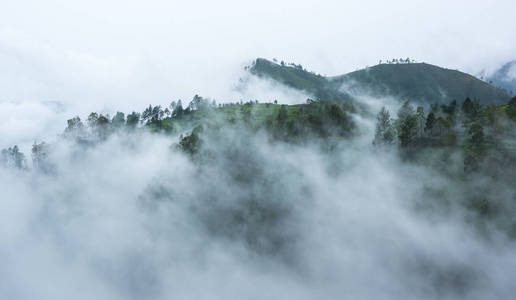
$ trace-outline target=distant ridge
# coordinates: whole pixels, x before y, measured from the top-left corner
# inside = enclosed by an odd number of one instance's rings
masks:
[[[262,77],[267,77],[287,86],[306,92],[316,98],[324,100],[335,101],[333,100],[348,101],[353,98],[348,93],[340,91],[328,78],[305,70],[301,68],[287,65],[281,65],[259,57],[253,64],[250,69],[250,72],[255,75]]]
[[[507,103],[511,96],[505,91],[481,80],[469,74],[424,63],[382,64],[335,77],[325,77],[305,70],[297,66],[280,65],[259,57],[250,69],[253,74],[264,77],[268,77],[293,88],[307,92],[317,98],[325,100],[349,100],[353,98],[351,94],[366,92],[376,96],[393,96],[402,100],[409,100],[415,103],[426,105],[433,103],[448,103],[453,100],[461,102],[468,97],[478,100],[483,104],[490,103]]]
[[[487,81],[498,87],[504,89],[510,93],[516,94],[516,60],[513,60],[504,64],[501,68],[496,71],[490,76],[487,79]]]

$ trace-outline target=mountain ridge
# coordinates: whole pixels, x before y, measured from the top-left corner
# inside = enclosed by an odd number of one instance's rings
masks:
[[[487,81],[498,87],[507,91],[512,94],[516,93],[516,59],[508,62],[503,65],[492,74],[487,77]]]
[[[305,91],[319,99],[326,100],[341,100],[348,101],[352,99],[355,94],[365,93],[375,96],[393,96],[403,101],[407,100],[424,105],[435,103],[444,104],[453,100],[462,101],[468,97],[477,100],[482,104],[493,103],[507,103],[511,97],[507,92],[479,79],[472,75],[456,70],[448,69],[425,63],[413,63],[381,64],[341,75],[328,77],[319,75],[304,69],[299,65],[281,65],[262,58],[257,58],[250,69],[251,73],[263,77],[268,77],[276,81],[296,89]]]

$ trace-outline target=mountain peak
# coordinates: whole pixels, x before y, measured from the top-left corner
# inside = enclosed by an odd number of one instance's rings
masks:
[[[492,75],[487,78],[488,81],[494,85],[503,89],[512,94],[516,93],[516,60],[513,60],[506,63],[499,69],[495,71]]]
[[[462,101],[468,97],[478,100],[482,103],[506,103],[510,97],[506,91],[489,84],[469,74],[456,70],[448,69],[426,63],[398,63],[380,64],[370,67],[338,76],[326,77],[307,71],[300,65],[293,64],[277,63],[259,57],[250,69],[251,73],[258,76],[270,78],[278,82],[297,89],[306,91],[318,98],[331,101],[335,98],[351,99],[350,94],[364,93],[365,92],[374,96],[392,96],[402,100],[409,100],[415,103],[426,105],[433,103],[448,103],[453,100]]]

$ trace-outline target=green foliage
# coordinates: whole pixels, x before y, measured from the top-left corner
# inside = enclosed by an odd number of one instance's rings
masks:
[[[184,114],[184,110],[182,105],[182,101],[179,99],[176,104],[173,102],[170,106],[172,110],[172,117],[175,118],[181,118]]]
[[[438,106],[433,104],[430,111],[426,116],[423,107],[418,107],[416,112],[410,102],[406,101],[400,108],[397,114],[398,118],[393,122],[395,130],[397,134],[396,139],[400,147],[404,149],[411,148],[410,152],[417,151],[422,151],[426,147],[456,147],[460,141],[455,122],[456,118],[466,118],[464,114],[460,115],[456,113],[457,102],[453,100],[450,104]],[[372,144],[380,144],[382,133],[388,126],[386,113],[383,108],[377,118],[377,125],[375,137]],[[481,115],[480,113],[475,113],[477,117]],[[476,106],[471,102],[474,108]]]
[[[87,123],[90,130],[91,136],[97,139],[104,140],[110,135],[112,131],[111,124],[109,118],[101,114],[95,113],[97,112],[92,112],[87,119]]]
[[[136,112],[133,111],[132,113],[127,116],[127,119],[126,123],[127,127],[132,129],[136,128],[140,121],[140,114]]]
[[[309,93],[314,95],[317,99],[322,100],[342,102],[350,101],[351,97],[347,94],[340,91],[337,86],[334,86],[333,82],[322,76],[309,72],[298,67],[283,65],[279,65],[262,58],[258,58],[250,70],[255,75],[269,77],[281,83],[293,88],[306,91]]]
[[[480,122],[475,122],[469,127],[467,132],[468,136],[467,144],[465,150],[464,168],[465,172],[470,173],[478,170],[482,161],[486,154],[486,142],[483,128]]]
[[[418,118],[415,113],[414,108],[407,100],[400,108],[397,114],[398,118],[396,122],[396,128],[399,142],[401,147],[405,148],[413,144],[414,139],[417,137],[418,131]]]
[[[416,99],[420,103],[426,105],[437,102],[440,104],[444,104],[456,99],[464,99],[467,97],[472,97],[486,103],[492,102],[499,103],[504,103],[509,99],[509,95],[503,90],[493,86],[468,74],[423,63],[414,63],[412,64],[383,64],[346,74],[335,78],[336,82],[348,84],[359,88],[366,87],[368,91],[380,96],[391,95],[401,99],[411,100]]]
[[[509,106],[516,107],[516,96],[512,97],[508,103]]]
[[[195,110],[179,118],[171,117],[163,120],[162,124],[172,124],[176,131],[181,132],[188,128],[193,128],[200,126],[211,128],[243,126],[254,131],[264,130],[270,134],[273,138],[291,142],[299,142],[314,138],[344,137],[350,135],[355,127],[353,122],[342,106],[332,103],[313,101],[309,104],[289,105],[279,105],[271,103],[259,103],[255,101],[239,104],[223,104],[216,108],[203,110]]]
[[[164,112],[161,106],[160,105],[156,106],[149,105],[149,107],[144,110],[141,115],[141,120],[144,124],[149,125],[153,125],[159,127],[160,127],[160,123],[163,118],[164,114]]]
[[[431,131],[434,126],[436,122],[436,118],[434,112],[431,111],[428,115],[426,119],[425,126],[425,132],[431,132]]]
[[[115,128],[119,128],[125,125],[125,114],[122,112],[120,112],[118,111],[113,118],[111,122],[113,127]]]
[[[472,121],[476,119],[481,110],[481,106],[479,102],[477,101],[473,101],[468,97],[463,103],[461,107],[461,110],[465,118],[464,122],[467,123]]]
[[[453,133],[449,133],[441,137],[439,141],[442,146],[445,147],[453,147],[457,145],[457,135]]]
[[[447,105],[445,104],[441,105],[442,112],[450,116],[454,116],[456,112],[457,108],[457,102],[458,101],[454,100],[452,102]]]
[[[287,119],[287,116],[286,105],[281,105],[281,106],[276,119],[277,119],[278,124],[284,125]]]
[[[516,121],[516,96],[514,96],[509,102],[506,109],[506,112],[509,117],[510,118],[515,121]]]
[[[452,128],[452,122],[448,119],[441,116],[439,116],[436,120],[436,121],[433,127],[433,135],[436,136],[440,137],[445,135],[449,133],[449,132]]]
[[[415,114],[415,112],[414,108],[411,103],[408,100],[403,103],[403,104],[400,108],[397,113],[398,118],[404,118]]]
[[[74,117],[74,118],[67,120],[67,126],[64,131],[63,136],[68,139],[74,139],[78,141],[80,141],[85,135],[85,130],[84,125],[81,120],[78,116]]]
[[[390,145],[395,142],[395,138],[394,129],[392,125],[389,111],[383,106],[376,118],[377,120],[375,131],[375,137],[373,141],[373,145],[378,146],[386,145]]]
[[[270,119],[266,122],[269,132],[277,139],[294,142],[309,137],[326,139],[332,137],[345,137],[350,135],[355,127],[354,123],[341,106],[335,103],[319,102],[312,102],[314,103],[290,106],[281,105],[275,119]]]
[[[99,139],[104,140],[109,136],[112,132],[111,124],[109,118],[101,114],[97,120],[97,121],[93,130],[94,130],[93,134],[97,136]]]
[[[181,135],[179,139],[179,143],[177,147],[179,150],[193,157],[194,156],[198,154],[199,154],[202,143],[202,140],[201,140],[199,135],[202,131],[202,127],[198,126],[188,135],[184,136]]]
[[[479,99],[484,103],[493,102],[499,103],[506,102],[510,96],[506,92],[468,74],[423,63],[397,64],[382,64],[335,77],[324,77],[307,71],[301,68],[286,65],[276,64],[265,59],[258,58],[250,70],[253,74],[271,78],[281,83],[296,89],[306,91],[321,100],[352,102],[352,97],[348,94],[341,91],[342,84],[346,84],[349,88],[363,90],[367,86],[367,91],[380,96],[391,95],[401,99],[417,99],[422,104],[428,104],[436,101],[443,105],[455,99],[464,99],[468,97]]]
[[[211,102],[209,100],[202,97],[198,95],[195,95],[189,105],[189,110],[193,111],[198,110],[203,110],[213,108],[217,107],[215,101]]]
[[[418,127],[417,117],[414,115],[406,115],[398,120],[398,124],[397,129],[399,142],[401,147],[404,148],[408,147],[412,145],[417,135],[417,125]]]

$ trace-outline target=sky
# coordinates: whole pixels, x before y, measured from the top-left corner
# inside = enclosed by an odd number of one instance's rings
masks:
[[[516,28],[512,14],[516,9],[514,1],[272,1],[166,1],[160,0],[138,1],[119,1],[3,0],[0,12],[0,125],[0,146],[17,142],[15,127],[39,128],[19,138],[24,142],[60,131],[66,119],[76,114],[83,116],[92,111],[107,112],[141,110],[150,103],[166,105],[177,98],[187,102],[196,94],[216,99],[220,102],[252,98],[269,101],[278,96],[267,94],[268,88],[236,89],[239,79],[246,76],[242,68],[257,57],[273,58],[301,64],[308,69],[326,75],[337,75],[375,64],[381,59],[406,57],[476,74],[485,69],[489,71],[516,56]],[[304,98],[291,93],[279,95],[279,101],[284,103],[303,102]]]

